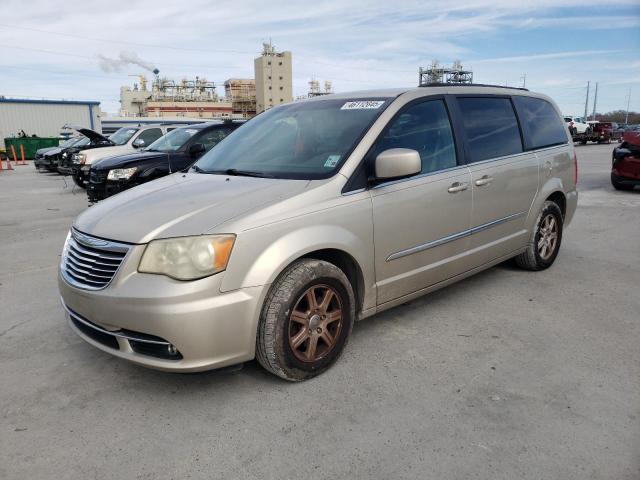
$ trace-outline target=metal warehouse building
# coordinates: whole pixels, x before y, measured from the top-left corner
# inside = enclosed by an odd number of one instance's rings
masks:
[[[101,132],[100,110],[98,101],[37,100],[27,99],[16,99],[0,97],[0,147],[4,147],[4,138],[17,136],[19,131],[23,130],[29,136],[36,135],[40,137],[55,137],[59,136],[63,125],[68,124],[77,125]]]

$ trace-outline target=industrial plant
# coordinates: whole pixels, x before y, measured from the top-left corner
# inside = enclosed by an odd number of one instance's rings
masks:
[[[154,70],[154,77],[149,86],[149,79],[144,75],[138,75],[138,81],[132,86],[123,86],[120,90],[120,117],[177,117],[200,118],[248,118],[267,109],[293,100],[292,75],[292,56],[290,51],[278,52],[271,43],[264,43],[261,55],[254,60],[254,79],[240,78],[230,78],[224,82],[224,96],[220,96],[217,91],[218,85],[204,78],[187,79],[175,80],[160,76],[158,69]]]

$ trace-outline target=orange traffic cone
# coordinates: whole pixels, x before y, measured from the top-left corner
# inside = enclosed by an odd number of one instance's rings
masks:
[[[13,168],[11,164],[10,158],[7,154],[7,170],[13,170]],[[1,159],[0,162],[1,164]]]

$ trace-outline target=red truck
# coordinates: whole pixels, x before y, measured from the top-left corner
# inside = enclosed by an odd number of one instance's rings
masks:
[[[618,127],[616,123],[610,122],[600,122],[592,124],[592,132],[590,140],[599,143],[611,143],[612,139],[616,139],[616,132],[618,131]]]
[[[633,131],[628,131],[623,134],[622,141],[619,147],[616,147],[613,151],[611,179],[612,185],[618,190],[631,190],[636,186],[640,186],[640,129]]]

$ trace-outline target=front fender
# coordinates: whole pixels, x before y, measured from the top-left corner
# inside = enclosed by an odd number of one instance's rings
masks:
[[[295,260],[317,250],[334,249],[347,253],[358,263],[364,278],[364,295],[363,310],[375,306],[373,260],[374,256],[370,202],[364,201],[341,206],[337,209],[331,209],[246,231],[238,234],[221,288],[223,292],[249,287],[272,284],[283,270]]]

